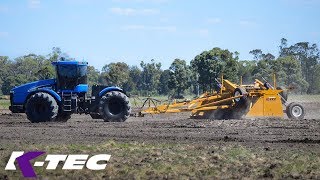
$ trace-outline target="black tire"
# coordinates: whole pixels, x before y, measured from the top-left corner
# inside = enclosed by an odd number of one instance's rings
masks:
[[[286,113],[288,117],[288,118],[297,120],[301,120],[303,119],[305,115],[305,111],[304,107],[300,104],[293,102],[289,104],[286,108]]]
[[[236,106],[246,104],[247,100],[247,97],[246,96],[242,96],[242,97],[234,99],[234,101],[236,104]],[[237,88],[234,90],[234,94],[233,92],[234,97],[241,95],[246,95],[247,93],[245,89],[241,87],[239,88]]]
[[[98,114],[90,114],[91,118],[94,119],[102,119],[102,117]]]
[[[43,92],[38,92],[31,96],[28,100],[26,104],[26,114],[28,119],[33,123],[52,121],[54,121],[55,120],[58,114],[58,109],[59,109],[58,105],[56,101],[50,94]]]
[[[130,115],[131,111],[131,106],[129,100],[129,99],[124,93],[117,91],[112,91],[107,93],[101,98],[99,106],[99,113],[106,123],[107,122],[122,122],[126,120]]]
[[[62,112],[63,113],[59,113],[56,119],[57,122],[66,122],[71,118],[71,114]]]
[[[282,90],[281,94],[280,92],[279,95],[282,97],[281,100],[283,104],[287,102],[288,96],[288,90],[284,87],[281,86],[276,88],[278,90]]]

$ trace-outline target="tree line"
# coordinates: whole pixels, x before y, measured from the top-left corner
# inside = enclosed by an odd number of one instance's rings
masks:
[[[174,95],[180,97],[186,94],[195,94],[216,89],[217,87],[217,79],[223,74],[225,78],[235,83],[239,83],[241,77],[244,84],[251,84],[256,79],[264,78],[271,82],[273,74],[276,74],[278,86],[283,86],[292,88],[295,93],[308,94],[316,94],[320,93],[320,65],[319,50],[316,44],[312,44],[308,42],[300,42],[289,46],[287,39],[282,38],[279,47],[279,53],[277,57],[269,53],[265,53],[260,49],[251,50],[252,60],[239,60],[239,52],[232,52],[227,49],[222,49],[218,47],[205,51],[198,55],[188,64],[186,60],[178,59],[174,59],[169,68],[163,70],[160,63],[155,60],[145,61],[141,61],[139,65],[132,66],[120,61],[107,64],[99,71],[92,66],[88,66],[88,85],[96,84],[115,85],[121,87],[131,95],[139,95],[143,96],[152,95]],[[11,87],[41,79],[46,79],[55,77],[55,72],[50,63],[62,57],[66,59],[72,59],[67,54],[62,52],[60,48],[54,47],[51,53],[45,56],[41,55],[31,54],[11,59],[6,56],[0,56],[0,94],[9,94]]]

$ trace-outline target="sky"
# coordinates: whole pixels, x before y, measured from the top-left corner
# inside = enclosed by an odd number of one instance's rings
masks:
[[[139,65],[142,60],[148,63],[152,58],[157,62],[161,62],[163,69],[167,69],[175,58],[184,59],[189,63],[194,57],[204,51],[217,47],[228,49],[233,52],[238,51],[242,60],[253,58],[248,52],[254,49],[261,49],[265,53],[271,53],[277,56],[281,37],[287,38],[289,44],[305,41],[319,45],[320,37],[320,0],[188,0],[0,0],[0,56],[8,56],[12,59],[31,53],[46,55],[52,51],[52,47],[59,47],[71,57],[81,60],[85,60],[99,70],[106,64],[119,61],[128,63],[130,65]]]

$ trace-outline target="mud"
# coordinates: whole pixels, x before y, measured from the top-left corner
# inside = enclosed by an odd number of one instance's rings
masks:
[[[201,120],[189,119],[189,113],[171,114],[166,114],[141,117],[130,117],[125,123],[107,123],[100,120],[93,120],[90,116],[84,115],[75,115],[66,123],[57,122],[39,123],[34,124],[29,122],[24,114],[11,114],[8,112],[2,112],[0,119],[0,146],[15,146],[33,144],[46,144],[44,145],[73,143],[80,144],[93,144],[113,140],[127,142],[133,142],[131,141],[156,143],[160,142],[179,143],[206,144],[238,144],[249,147],[257,148],[304,148],[318,150],[320,146],[320,123],[319,112],[320,102],[304,102],[303,104],[307,113],[304,120],[297,120],[269,118],[263,118],[232,120]]]

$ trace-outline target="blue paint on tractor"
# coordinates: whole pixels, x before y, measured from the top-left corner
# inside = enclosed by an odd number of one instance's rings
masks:
[[[26,100],[30,93],[32,93],[41,89],[45,91],[51,92],[55,92],[52,90],[56,84],[56,83],[55,79],[50,79],[46,80],[41,80],[29,83],[16,87],[11,90],[11,93],[13,93],[13,104],[24,104]],[[58,96],[60,98],[56,98],[61,100],[62,99]]]
[[[79,65],[77,66],[81,65],[79,66],[83,65],[81,66],[87,66],[88,64],[88,62],[84,62],[83,60],[83,62],[75,61],[54,61],[56,62],[52,62],[52,65],[56,66],[61,65]]]
[[[28,96],[29,97],[33,94],[37,93],[38,92],[45,92],[49,94],[54,97],[57,101],[57,102],[61,102],[62,99],[61,99],[60,95],[55,92],[54,90],[46,88],[41,88],[34,91],[31,91]],[[26,101],[25,102],[26,104]]]
[[[56,79],[39,80],[39,81],[32,82],[13,88],[10,93],[10,100],[11,104],[10,109],[13,113],[21,113],[26,111],[26,104],[30,107],[28,103],[33,94],[40,92],[46,93],[52,96],[56,101],[59,109],[58,112],[61,115],[76,113],[80,113],[99,115],[99,106],[100,100],[103,95],[108,92],[115,91],[119,91],[124,93],[122,89],[118,87],[108,87],[101,85],[95,85],[93,90],[91,96],[87,94],[89,88],[87,82],[87,68],[88,64],[87,62],[69,61],[59,61],[51,63],[55,67],[56,75]],[[48,95],[44,97],[48,99]],[[46,99],[42,100],[45,101]]]
[[[117,87],[114,86],[105,88],[99,93],[99,97],[101,97],[105,94],[112,91],[118,91],[123,92],[123,90],[122,89],[118,87]]]
[[[80,84],[76,86],[73,91],[76,93],[84,93],[88,92],[88,88],[89,89],[87,84]]]

